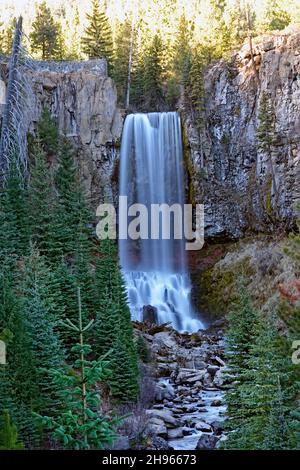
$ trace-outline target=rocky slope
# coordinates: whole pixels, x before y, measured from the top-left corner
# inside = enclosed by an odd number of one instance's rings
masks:
[[[278,206],[279,218],[285,224],[290,224],[293,217],[293,205],[300,195],[300,30],[293,32],[259,39],[254,49],[254,58],[259,79],[259,85],[252,65],[249,46],[247,44],[227,62],[218,62],[211,66],[205,76],[205,110],[203,130],[199,133],[190,113],[183,113],[187,144],[191,157],[191,164],[189,168],[192,199],[196,203],[204,202],[206,238],[221,239],[236,239],[241,237],[248,231],[270,231],[270,219],[274,214],[274,207]],[[267,155],[258,150],[256,135],[260,103],[264,92],[268,94],[273,110],[276,123],[275,135],[276,141],[272,149],[271,162]],[[272,178],[271,163],[274,169],[277,196]]]
[[[149,328],[139,325],[143,331],[139,332],[147,342],[151,355],[155,386],[153,402],[146,412],[147,420],[147,426],[144,434],[152,437],[151,441],[156,445],[168,447],[175,449],[201,449],[216,448],[220,439],[224,438],[224,413],[226,409],[224,402],[224,387],[228,381],[224,359],[224,346],[223,331],[215,324],[209,331],[201,331],[192,335],[184,335],[177,332],[170,327],[159,328],[155,327]]]

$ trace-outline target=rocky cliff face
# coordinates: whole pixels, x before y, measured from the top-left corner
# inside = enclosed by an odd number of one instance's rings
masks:
[[[30,93],[30,101],[25,125],[30,132],[34,132],[43,108],[48,107],[58,123],[60,132],[64,133],[72,139],[77,146],[80,170],[87,190],[90,195],[95,206],[99,204],[103,197],[111,197],[112,180],[116,170],[115,166],[118,159],[120,138],[122,130],[123,119],[117,105],[117,94],[114,82],[107,76],[106,62],[101,60],[78,63],[51,63],[35,62],[33,71],[26,71],[31,88]],[[2,81],[0,80],[0,100],[2,103],[5,96],[5,70],[3,74],[4,63],[2,70]]]
[[[293,205],[300,196],[300,32],[264,38],[254,48],[254,59],[259,77],[260,87],[253,68],[249,46],[245,45],[240,52],[234,55],[230,63],[220,62],[210,67],[205,76],[206,109],[204,119],[204,129],[198,132],[190,114],[183,113],[185,130],[192,163],[189,169],[193,201],[205,203],[205,216],[206,238],[241,238],[248,231],[269,231],[275,229],[271,221],[277,218],[276,223],[290,224],[293,217]],[[275,143],[272,147],[271,157],[258,150],[256,134],[260,104],[264,91],[269,96],[275,118]]]
[[[206,239],[239,239],[248,232],[272,231],[277,224],[292,224],[295,201],[300,198],[300,31],[292,33],[263,38],[254,47],[254,59],[259,80],[259,86],[252,64],[249,46],[245,45],[229,62],[217,62],[208,69],[205,76],[205,91],[206,101],[203,129],[199,132],[191,114],[182,109],[186,140],[189,153],[189,178],[191,200],[205,204],[205,217]],[[34,70],[27,73],[32,86],[30,104],[26,118],[28,130],[34,131],[43,107],[47,105],[57,120],[60,129],[73,139],[79,150],[79,162],[83,178],[95,206],[104,198],[117,193],[119,146],[123,123],[123,117],[117,106],[117,95],[115,86],[107,74],[105,61],[98,60],[79,63],[35,63]],[[258,149],[256,134],[261,98],[266,91],[270,99],[276,123],[275,130],[275,140],[270,157]],[[0,69],[0,116],[5,95],[5,63]]]

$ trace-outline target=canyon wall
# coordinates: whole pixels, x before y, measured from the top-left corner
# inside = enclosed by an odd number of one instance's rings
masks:
[[[237,239],[250,232],[272,232],[277,226],[293,224],[295,203],[300,197],[300,30],[291,33],[260,38],[254,46],[254,59],[257,75],[254,70],[249,47],[247,44],[227,62],[223,61],[213,64],[205,73],[205,111],[203,119],[203,128],[197,129],[191,114],[182,110],[187,148],[190,153],[189,175],[190,179],[190,199],[196,202],[205,204],[205,223],[206,239]],[[264,93],[268,94],[275,120],[275,133],[270,156],[258,149],[256,134],[261,99]]]
[[[43,108],[47,107],[58,124],[60,132],[65,134],[73,140],[78,150],[78,156],[80,171],[88,193],[91,197],[94,206],[98,205],[101,200],[111,198],[114,176],[117,172],[120,140],[123,123],[123,118],[117,106],[117,95],[116,88],[111,78],[107,76],[106,60],[93,60],[84,62],[63,62],[59,63],[51,62],[34,62],[32,70],[24,70],[27,76],[27,82],[30,87],[28,105],[24,125],[27,131],[34,133]],[[7,65],[2,63],[0,86],[0,116],[5,98],[5,84],[7,80]]]
[[[192,113],[181,107],[185,138],[190,200],[195,203],[205,203],[205,230],[207,239],[218,240],[238,239],[250,232],[271,232],[280,226],[287,226],[293,223],[295,213],[294,204],[300,197],[300,31],[259,38],[254,46],[255,74],[249,48],[247,44],[228,61],[215,62],[205,73],[205,109],[202,127],[198,129]],[[117,105],[117,92],[113,81],[107,76],[106,63],[102,60],[75,63],[71,62],[54,63],[34,62],[34,70],[25,72],[32,86],[30,102],[25,124],[30,132],[34,132],[43,107],[48,107],[58,123],[60,131],[73,139],[78,149],[79,166],[87,189],[95,207],[102,200],[117,195],[119,147],[124,117]],[[275,120],[275,132],[270,156],[259,150],[256,136],[261,99],[265,92],[269,97]],[[3,109],[7,66],[4,62],[0,67],[0,116]]]

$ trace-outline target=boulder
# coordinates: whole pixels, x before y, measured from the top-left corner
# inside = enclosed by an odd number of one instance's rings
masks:
[[[204,387],[209,388],[213,386],[212,377],[210,373],[208,372],[206,372],[203,378],[203,383]]]
[[[156,371],[156,375],[159,377],[170,377],[171,375],[177,367],[177,364],[175,363],[159,363]]]
[[[213,357],[213,359],[219,366],[224,367],[226,365],[224,361],[218,356],[214,356],[216,357]]]
[[[158,322],[158,315],[157,308],[150,305],[146,305],[148,306],[143,306],[143,322],[144,322],[152,324],[157,324]]]
[[[206,432],[210,432],[212,431],[212,427],[208,424],[203,421],[198,421],[195,425],[195,429],[197,429],[199,431]]]
[[[197,444],[196,449],[197,450],[208,450],[215,449],[218,439],[217,437],[211,434],[203,434],[200,438]]]
[[[180,426],[180,421],[175,418],[170,410],[162,409],[164,410],[150,409],[152,410],[147,410],[146,413],[150,415],[152,421],[152,418],[156,418],[160,419],[166,424],[170,427],[170,426],[175,428]]]
[[[229,373],[229,369],[226,367],[221,367],[216,373],[213,382],[216,387],[221,388],[225,385],[232,383],[234,381],[235,377]]]
[[[169,440],[174,439],[178,439],[183,437],[183,428],[179,427],[181,428],[169,429],[168,432],[168,438]]]
[[[165,380],[166,381],[160,381],[157,385],[155,391],[155,400],[159,402],[160,402],[166,399],[169,400],[173,399],[175,396],[175,390],[171,383]]]
[[[206,372],[205,370],[200,371],[196,371],[193,369],[182,369],[177,376],[176,381],[177,383],[184,384],[192,384],[200,381],[201,382]]]
[[[221,387],[225,384],[226,380],[224,373],[222,369],[219,369],[215,374],[214,378],[213,383],[216,387]]]
[[[169,450],[170,448],[170,447],[166,440],[160,437],[155,436],[152,440],[152,447],[150,447],[154,450]]]
[[[193,432],[195,432],[193,428],[188,427],[184,427],[182,428],[183,436],[189,436],[193,434],[195,433]]]
[[[166,348],[174,350],[173,351],[173,352],[177,349],[177,344],[175,340],[171,337],[170,333],[166,331],[156,333],[153,337],[153,347],[157,346],[155,347],[159,350],[158,351],[162,348]]]
[[[222,406],[222,400],[220,399],[216,399],[212,401],[211,406],[213,407],[217,407]]]
[[[148,428],[151,434],[153,434],[157,436],[160,436],[164,438],[167,437],[167,428],[163,422],[160,424],[150,423]]]
[[[215,434],[219,436],[220,435],[221,435],[224,430],[224,423],[222,421],[218,421],[216,420],[211,423],[212,428]]]
[[[209,374],[213,377],[214,377],[216,373],[220,368],[219,366],[213,365],[208,365],[207,370]]]
[[[186,362],[186,367],[188,368],[200,370],[206,369],[207,365],[205,362],[197,358],[192,358]]]

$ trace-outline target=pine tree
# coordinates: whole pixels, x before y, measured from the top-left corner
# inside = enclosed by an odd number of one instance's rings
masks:
[[[160,35],[156,34],[151,42],[144,59],[144,97],[145,105],[148,110],[158,110],[163,102],[162,79],[162,65],[161,60],[163,49],[163,44]]]
[[[175,38],[174,51],[174,69],[176,76],[179,80],[179,83],[185,87],[187,87],[189,83],[189,75],[191,67],[192,55],[190,43],[191,43],[192,36],[189,23],[184,15],[182,15],[178,26],[178,30]]]
[[[113,59],[113,47],[112,32],[110,24],[103,7],[100,10],[99,0],[92,0],[92,10],[91,14],[87,14],[87,19],[89,23],[85,31],[85,35],[82,39],[82,50],[90,59],[105,58],[107,61],[109,73],[112,69]]]
[[[139,335],[136,341],[136,347],[138,355],[140,360],[145,363],[149,363],[151,360],[151,355],[147,342],[141,333]]]
[[[75,152],[74,148],[67,138],[65,137],[61,139],[58,156],[58,167],[55,176],[55,184],[58,195],[58,216],[60,221],[61,229],[60,233],[62,248],[64,255],[74,258],[79,249],[88,258],[92,248],[92,243],[91,222],[92,218],[79,177],[78,170],[75,164]],[[80,244],[77,242],[80,237]]]
[[[267,31],[280,30],[284,29],[289,25],[291,21],[291,17],[287,11],[283,8],[282,8],[280,4],[281,2],[277,0],[268,0],[265,9],[265,13],[263,22],[263,26]]]
[[[247,36],[246,20],[243,7],[241,0],[234,0],[227,8],[227,13],[229,21],[231,26],[230,27],[231,43],[233,47],[239,47],[245,40]]]
[[[11,297],[10,301],[5,299],[5,305],[1,306],[0,317],[0,340],[4,342],[6,351],[6,364],[0,364],[0,414],[4,412],[6,408],[15,414],[17,408],[12,381],[9,364],[10,364],[9,347],[12,341],[15,321],[16,307],[15,303],[11,303],[15,300]],[[3,291],[3,286],[1,286],[1,300],[12,293]],[[8,310],[10,306],[13,310]]]
[[[61,61],[67,59],[66,46],[66,42],[64,34],[62,27],[60,23],[56,23],[58,24],[56,26],[57,30],[56,49],[53,56],[53,59]]]
[[[132,68],[132,57],[131,59],[134,38],[132,36],[134,34],[132,21],[127,17],[124,22],[119,24],[115,44],[115,49],[113,71],[113,77],[117,87],[118,91],[118,97],[120,102],[126,106],[126,102],[127,86],[131,87],[130,83],[128,84],[130,73],[129,69]]]
[[[274,398],[278,393],[278,379],[281,385],[281,405],[287,421],[290,408],[296,393],[294,385],[294,371],[288,353],[288,345],[285,339],[279,335],[275,325],[276,320],[274,315],[267,319],[261,319],[256,330],[256,335],[253,339],[253,343],[247,349],[247,355],[242,356],[242,360],[230,359],[237,367],[238,372],[237,376],[238,381],[233,390],[226,393],[228,402],[229,426],[232,431],[229,435],[225,445],[226,449],[242,449],[246,450],[263,449],[270,432],[270,416],[275,417],[274,404]],[[274,442],[279,440],[274,431]],[[233,396],[238,399],[232,401]],[[286,448],[290,443],[286,442]]]
[[[137,381],[138,375],[136,348],[133,339],[133,331],[124,283],[118,263],[117,251],[113,241],[108,239],[101,241],[100,248],[100,256],[96,265],[95,284],[97,295],[97,312],[95,334],[95,343],[96,350],[101,354],[105,354],[112,349],[111,362],[112,375],[109,381],[114,398],[122,402],[135,400],[138,392],[138,385]]]
[[[230,430],[235,430],[240,427],[243,421],[246,410],[241,406],[241,388],[245,378],[244,374],[246,370],[252,345],[256,338],[259,321],[259,317],[258,313],[252,306],[249,297],[246,292],[242,291],[239,302],[228,316],[229,324],[229,328],[226,340],[226,353],[230,370],[230,374],[234,376],[235,380],[239,385],[231,388],[226,392],[226,396],[228,420],[227,425]]]
[[[42,148],[42,143],[37,140],[33,147],[33,151],[34,164],[31,169],[31,175],[29,185],[29,218],[31,242],[36,244],[42,255],[46,256],[53,261],[59,259],[62,253],[62,248],[59,237],[60,229],[60,222],[57,217],[58,213],[57,204],[53,187],[53,180],[50,169],[48,167],[46,159],[46,155]]]
[[[4,50],[4,42],[5,32],[3,27],[3,23],[4,22],[0,21],[0,54],[4,54],[5,53]]]
[[[290,434],[288,430],[287,422],[286,417],[286,410],[284,406],[284,398],[280,381],[278,376],[277,390],[276,394],[271,404],[271,408],[269,416],[269,420],[267,426],[265,430],[265,437],[263,447],[267,450],[286,450],[289,448]]]
[[[37,391],[33,388],[34,379],[33,377],[34,365],[32,361],[31,347],[29,338],[25,328],[23,314],[23,305],[19,296],[17,296],[17,289],[12,285],[13,272],[6,271],[5,275],[2,279],[1,294],[1,301],[0,324],[1,338],[6,342],[7,356],[6,365],[0,366],[0,413],[8,409],[15,422],[17,423],[22,439],[27,446],[32,447],[36,446],[37,442],[37,430],[32,420],[31,411],[31,406],[33,393]]]
[[[18,441],[18,436],[17,427],[11,421],[9,410],[4,410],[0,424],[0,450],[16,450],[23,449],[24,445]]]
[[[1,30],[0,41],[0,52],[5,55],[9,55],[11,54],[14,36],[15,29],[16,25],[16,18],[12,18],[6,28]]]
[[[32,51],[40,54],[43,60],[47,60],[55,58],[57,54],[59,45],[58,43],[59,29],[52,16],[50,8],[47,7],[46,1],[43,1],[39,6],[37,12],[36,17],[32,25],[32,32],[30,33],[31,47]]]
[[[27,190],[14,164],[12,164],[10,170],[7,180],[0,192],[0,219],[1,223],[0,244],[0,257],[3,263],[5,257],[8,262],[8,255],[15,259],[26,253],[28,241],[27,200]]]
[[[143,55],[139,54],[138,56],[134,57],[132,69],[131,80],[131,84],[130,105],[134,108],[143,109],[144,103],[144,86],[145,64],[145,59]]]
[[[15,316],[18,309],[18,304],[16,298],[16,294],[13,287],[13,274],[14,274],[12,270],[6,270],[6,265],[1,266],[0,273],[0,333],[6,330],[7,332],[12,331],[15,319]]]
[[[204,124],[203,114],[205,109],[205,105],[204,100],[205,100],[204,81],[204,73],[205,67],[207,63],[203,53],[203,50],[201,46],[199,46],[193,50],[191,68],[190,67],[188,86],[185,94],[190,100],[192,105],[192,109],[194,113],[194,118],[197,126],[198,132],[203,128]]]
[[[73,20],[69,26],[70,33],[68,33],[71,37],[71,46],[69,50],[68,57],[69,60],[80,60],[81,58],[81,54],[80,33],[80,19],[78,6],[77,4],[74,6],[75,12],[73,19]]]
[[[261,98],[259,110],[259,114],[258,118],[259,120],[259,124],[257,130],[258,145],[260,150],[269,154],[270,154],[272,146],[274,142],[275,138],[275,121],[274,110],[271,104],[271,100],[267,93],[263,93]]]
[[[41,116],[38,122],[37,127],[37,134],[40,141],[41,145],[47,156],[51,156],[56,154],[58,150],[59,146],[59,131],[55,121],[51,115],[49,110],[46,106],[42,111]]]
[[[279,288],[282,299],[279,310],[279,314],[287,326],[289,331],[289,338],[291,345],[294,340],[299,340],[300,328],[300,308],[299,304],[300,296],[300,284],[298,279],[286,285],[280,285]],[[285,252],[295,264],[296,272],[300,270],[300,218],[297,221],[297,226],[298,230],[290,234],[284,250]],[[290,426],[292,434],[291,438],[293,450],[294,449],[300,450],[300,400],[297,398],[290,413]],[[295,388],[299,390],[300,385],[299,374],[296,373],[295,378]],[[300,205],[296,204],[296,209],[299,215],[300,209]]]
[[[52,367],[58,369],[62,366],[64,360],[64,356],[62,348],[56,332],[58,317],[56,298],[56,292],[53,292],[53,276],[46,264],[44,259],[40,256],[37,250],[33,248],[30,255],[25,261],[21,290],[23,302],[22,314],[24,319],[24,326],[29,339],[33,365],[33,369],[31,373],[33,377],[31,402],[32,410],[39,412],[49,412],[55,413],[59,404],[57,390],[50,380],[49,371]]]
[[[71,329],[76,332],[79,338],[79,342],[73,347],[71,352],[78,357],[71,366],[66,367],[64,371],[51,370],[54,382],[60,391],[60,400],[64,405],[61,413],[55,418],[47,416],[42,417],[41,421],[52,433],[53,437],[61,443],[65,449],[100,449],[104,446],[112,443],[115,437],[114,427],[117,423],[111,422],[100,412],[101,400],[97,385],[101,381],[108,378],[109,372],[109,361],[104,357],[91,361],[88,358],[93,350],[89,344],[84,343],[84,337],[87,332],[93,325],[93,320],[84,326],[81,309],[81,300],[80,289],[78,289],[78,323],[76,324],[67,319],[64,326]]]

